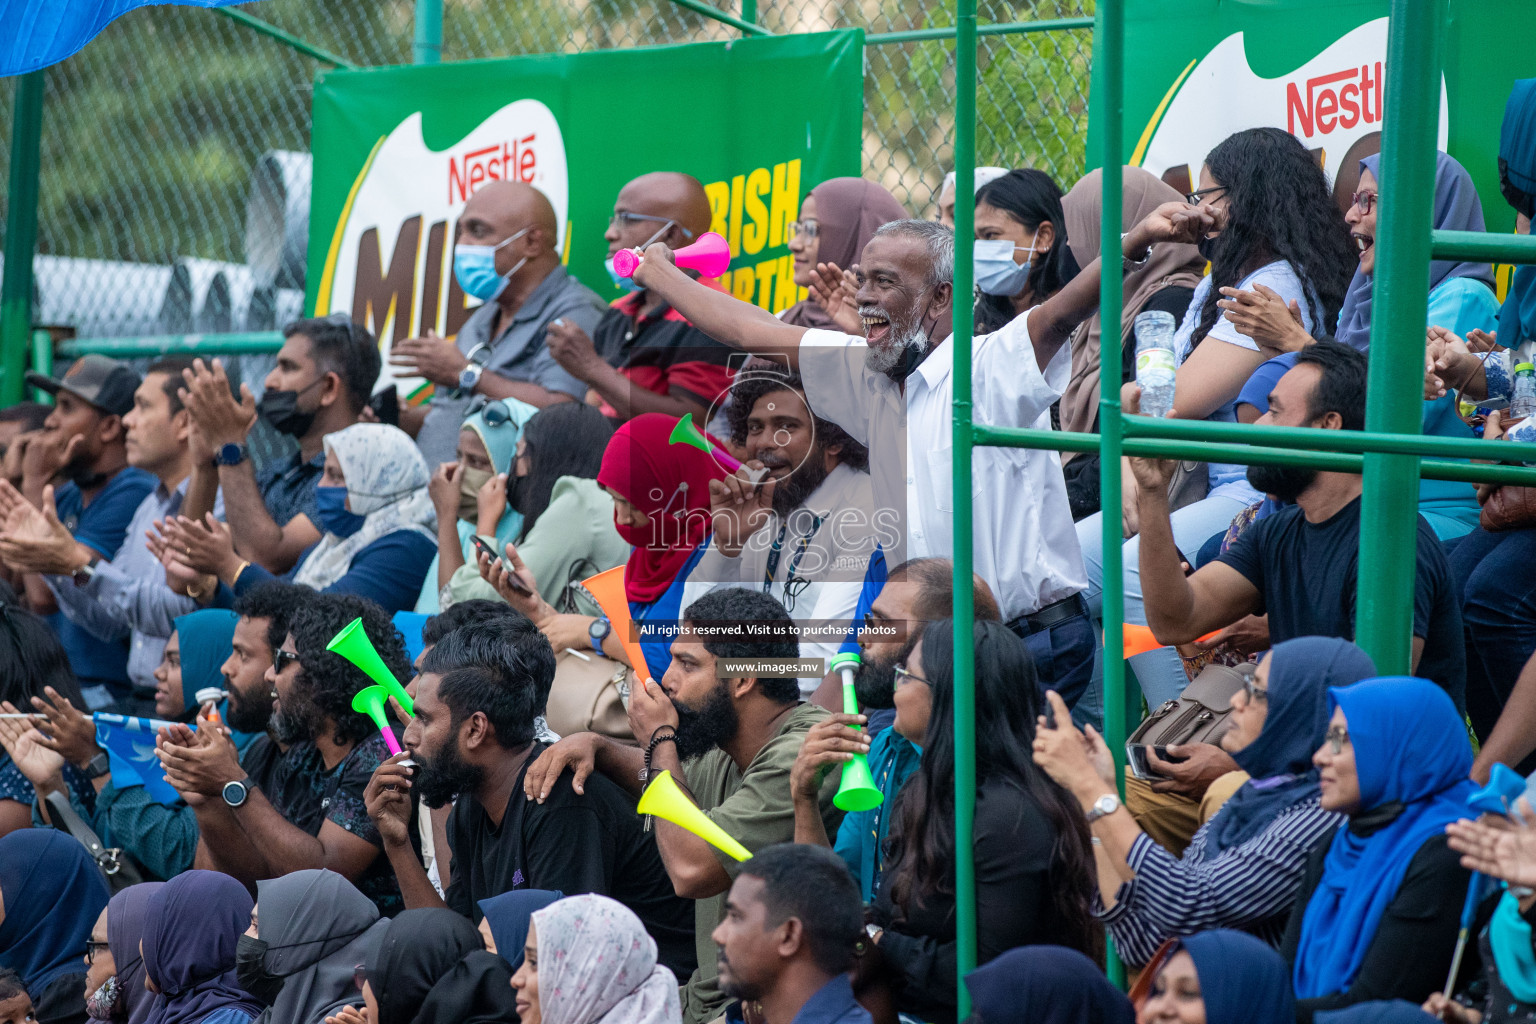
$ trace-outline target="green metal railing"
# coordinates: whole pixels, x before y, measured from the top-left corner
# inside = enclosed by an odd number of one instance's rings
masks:
[[[1112,510],[1121,504],[1121,455],[1238,463],[1303,465],[1330,471],[1363,473],[1363,521],[1358,586],[1356,637],[1384,675],[1409,671],[1418,479],[1426,478],[1533,485],[1536,468],[1443,461],[1461,458],[1536,461],[1536,445],[1422,436],[1421,364],[1427,308],[1426,275],[1429,258],[1536,264],[1536,238],[1431,230],[1437,91],[1446,0],[1392,0],[1387,65],[1414,71],[1388,77],[1381,167],[1395,199],[1383,209],[1378,229],[1381,254],[1375,276],[1367,429],[1356,432],[1126,417],[1120,408],[1118,375],[1101,374],[1100,435],[990,427],[972,422],[970,358],[972,323],[967,303],[957,299],[955,316],[954,451],[955,730],[958,753],[973,748],[971,453],[973,444],[1101,453],[1101,507]],[[1100,140],[1103,172],[1102,254],[1120,252],[1124,0],[1098,0],[1090,121]],[[1122,539],[1108,527],[1103,531],[1104,733],[1122,780],[1128,704],[1122,648],[1123,596]],[[961,31],[957,39],[957,177],[965,181],[972,163],[974,63],[958,59],[970,45],[963,28],[973,0],[959,0]],[[959,1014],[970,1012],[963,976],[976,965],[973,861],[957,857]],[[968,296],[972,246],[970,189],[956,195],[956,296]],[[975,765],[956,763],[956,851],[970,850]],[[1099,314],[1103,323],[1120,322],[1121,276],[1110,271],[1103,276]]]

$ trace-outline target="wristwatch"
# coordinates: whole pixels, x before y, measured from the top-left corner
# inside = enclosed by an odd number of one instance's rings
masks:
[[[87,563],[74,571],[72,578],[75,586],[84,587],[94,578],[96,566],[101,559],[99,555],[93,555]]]
[[[1111,814],[1118,810],[1122,806],[1120,798],[1114,794],[1110,793],[1101,796],[1096,800],[1086,815],[1087,822],[1091,824],[1099,819]]]
[[[484,371],[484,366],[471,361],[461,372],[458,379],[458,390],[463,394],[468,394],[474,391],[479,382]]]
[[[248,448],[244,444],[230,442],[219,447],[214,459],[214,465],[224,467],[232,467],[241,464],[248,456]]]
[[[110,759],[106,751],[98,751],[85,766],[82,770],[87,779],[93,780],[109,773],[110,769]]]
[[[589,626],[588,632],[591,649],[602,653],[604,640],[609,636],[612,630],[610,621],[604,617],[597,617]]]
[[[241,806],[247,801],[249,793],[249,777],[240,780],[232,781],[225,784],[222,789],[222,797],[225,803],[231,808],[237,808]]]

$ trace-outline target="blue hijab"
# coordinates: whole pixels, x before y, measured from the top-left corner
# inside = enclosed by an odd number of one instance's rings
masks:
[[[79,841],[51,827],[15,830],[0,838],[0,897],[4,902],[5,917],[0,926],[0,966],[18,972],[26,989],[36,998],[54,980],[71,973],[84,974],[83,955],[96,921],[111,896],[102,874]]]
[[[238,983],[235,970],[237,941],[249,926],[254,901],[243,885],[228,875],[208,870],[190,870],[173,878],[150,896],[142,945],[144,970],[160,990],[146,1018],[146,1024],[195,1024],[217,1010],[232,1008],[246,1011],[253,1019],[264,1009]]]
[[[1361,795],[1356,815],[1398,802],[1404,808],[1392,822],[1364,836],[1345,826],[1336,832],[1325,860],[1323,875],[1304,912],[1294,972],[1296,997],[1310,999],[1348,991],[1357,975],[1382,916],[1399,889],[1412,858],[1430,838],[1443,835],[1446,824],[1477,815],[1467,804],[1477,787],[1469,780],[1473,757],[1465,726],[1450,697],[1434,683],[1411,677],[1384,677],[1329,690],[1330,706],[1344,710]]]
[[[1253,742],[1232,757],[1251,778],[1223,806],[1208,824],[1203,860],[1208,861],[1262,833],[1279,816],[1298,803],[1315,799],[1320,791],[1311,758],[1322,743],[1329,718],[1328,689],[1348,685],[1376,675],[1374,664],[1368,655],[1350,641],[1328,637],[1300,637],[1274,645],[1268,672],[1267,710],[1261,732]]]
[[[225,682],[221,669],[231,652],[234,630],[239,617],[235,612],[225,609],[205,609],[174,618],[174,625],[179,641],[184,712],[191,712],[198,706],[195,697],[198,690],[211,687],[224,689]]]
[[[559,891],[526,889],[511,891],[478,901],[478,905],[489,926],[499,956],[516,971],[524,960],[526,942],[532,913],[564,898],[565,894]]]
[[[1437,152],[1432,227],[1438,230],[1485,231],[1485,222],[1479,196],[1469,174],[1457,160],[1443,152]],[[1372,278],[1356,268],[1343,301],[1335,334],[1337,340],[1363,352],[1368,350],[1371,318]],[[1490,264],[1435,260],[1430,263],[1428,288],[1432,291],[1446,280],[1457,277],[1466,277],[1481,281],[1492,288],[1494,281]],[[1376,154],[1360,160],[1361,171],[1368,171],[1380,181],[1380,155]]]
[[[1130,1001],[1108,980],[1102,970],[1079,951],[1058,946],[1038,945],[1010,949],[964,977],[976,1015],[987,1024],[1133,1024],[1136,1015]]]
[[[1174,952],[1181,948],[1190,954],[1198,977],[1207,1024],[1293,1024],[1296,1017],[1286,962],[1274,949],[1250,934],[1228,929],[1216,929],[1181,938]]]
[[[1510,183],[1528,194],[1536,195],[1536,78],[1516,81],[1507,103],[1502,125],[1499,155],[1504,162]],[[1499,316],[1498,337],[1500,345],[1513,349],[1525,341],[1536,339],[1536,266],[1520,266],[1516,270]]]

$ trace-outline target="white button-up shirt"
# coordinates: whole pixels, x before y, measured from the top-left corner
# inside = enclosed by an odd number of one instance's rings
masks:
[[[811,330],[804,335],[799,351],[800,369],[810,406],[818,416],[834,422],[870,449],[871,478],[877,516],[889,508],[905,521],[906,552],[887,555],[892,567],[904,557],[953,557],[952,453],[953,341],[948,337],[907,378],[905,392],[885,375],[866,368],[866,340],[831,331]],[[1059,455],[1053,451],[981,446],[973,452],[973,568],[992,588],[1005,620],[1032,613],[1083,590],[1088,583],[1067,499]],[[999,331],[973,339],[973,421],[991,426],[1049,428],[1049,409],[1065,389],[1070,373],[1070,347],[1064,344],[1041,372],[1028,331],[1026,314],[1021,314]]]
[[[781,603],[797,623],[812,630],[800,640],[801,657],[830,660],[857,633],[860,602],[869,587],[879,587],[870,577],[871,561],[880,547],[880,537],[869,528],[869,512],[874,506],[868,473],[840,464],[784,519],[771,512],[762,526],[747,538],[739,555],[730,558],[713,546],[690,578],[690,583],[698,579],[719,580],[722,584],[762,590]],[[802,692],[810,694],[821,681],[820,677],[801,679]],[[776,540],[779,556],[770,575],[769,569]]]

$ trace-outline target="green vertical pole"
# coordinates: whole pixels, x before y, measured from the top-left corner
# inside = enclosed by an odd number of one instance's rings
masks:
[[[1122,305],[1121,234],[1122,212],[1123,0],[1098,0],[1093,70],[1097,80],[1089,98],[1095,107],[1102,165],[1101,286],[1099,316],[1104,326],[1101,358],[1104,368],[1120,365],[1111,342],[1118,339]],[[1124,605],[1122,539],[1119,527],[1121,500],[1122,417],[1120,399],[1120,373],[1107,371],[1100,374],[1100,395],[1103,616],[1103,699],[1105,739],[1115,758],[1117,783],[1123,797],[1124,742],[1127,731],[1125,665],[1122,655]],[[1124,985],[1123,965],[1111,949],[1109,968],[1115,983]]]
[[[48,330],[41,329],[32,331],[31,340],[31,368],[43,376],[52,376],[54,357],[52,336]],[[55,404],[53,395],[39,388],[30,388],[30,400],[50,405]]]
[[[14,133],[11,145],[3,279],[0,283],[0,408],[22,401],[24,373],[32,328],[33,259],[37,237],[41,134],[43,117],[44,73],[40,70],[20,76],[15,83],[14,108]]]
[[[976,778],[974,735],[975,718],[972,483],[972,384],[974,197],[976,70],[976,0],[957,0],[955,134],[955,252],[953,282],[953,557],[955,577],[953,592],[954,659],[956,943],[958,1018],[963,1020],[970,1014],[970,998],[963,979],[977,963],[976,907],[973,830]]]
[[[1366,430],[1410,435],[1421,433],[1422,397],[1419,373],[1427,311],[1426,275],[1428,269],[1441,65],[1441,38],[1447,0],[1392,0],[1385,67],[1393,69],[1386,82],[1380,185],[1384,199],[1378,218]],[[1366,454],[1361,519],[1372,527],[1361,531],[1356,636],[1382,674],[1405,674],[1410,670],[1417,520],[1418,458],[1404,455]]]
[[[442,51],[443,0],[415,0],[415,32],[413,46],[413,61],[417,64],[440,64]]]
[[[748,23],[756,23],[758,14],[757,7],[757,0],[742,0],[741,20]],[[742,35],[746,36],[750,34],[744,31]]]

